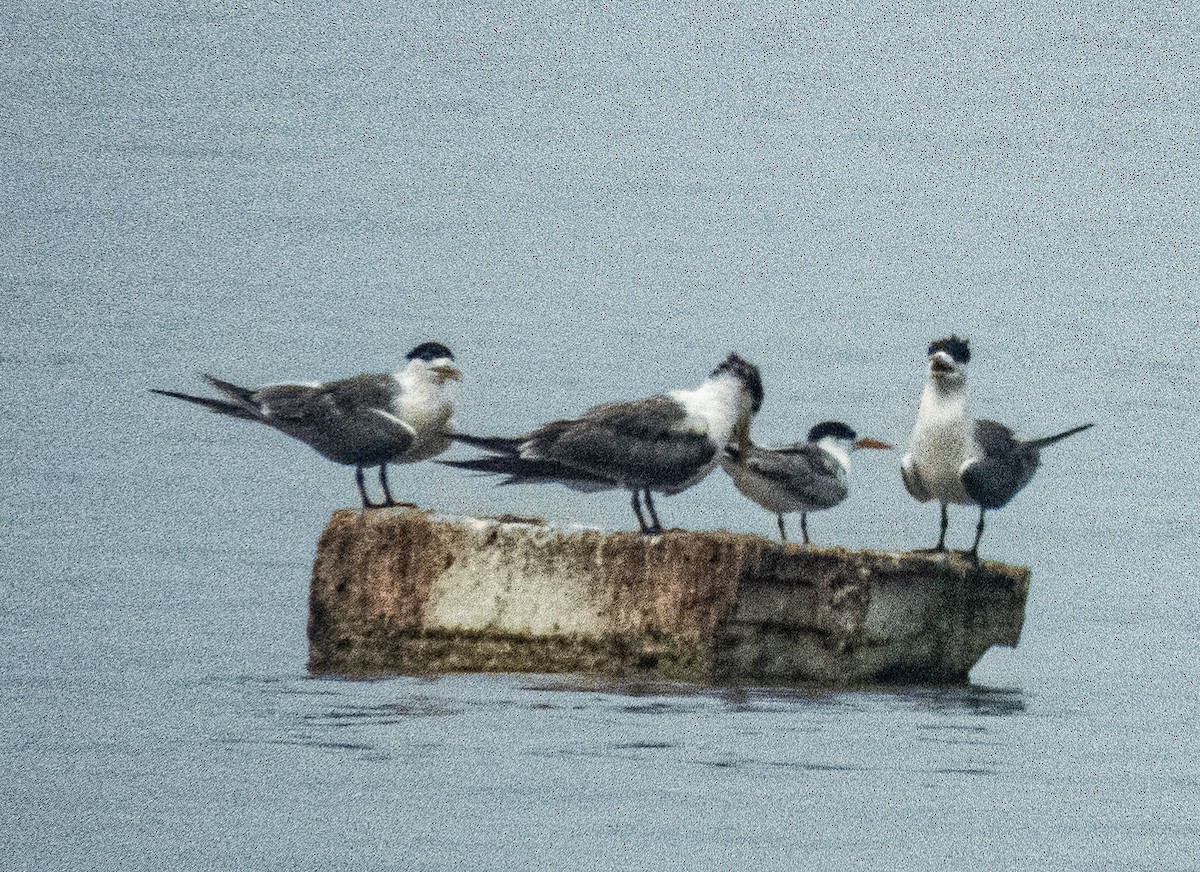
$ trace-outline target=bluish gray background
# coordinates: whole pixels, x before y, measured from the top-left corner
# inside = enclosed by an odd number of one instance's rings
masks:
[[[182,8],[135,3],[7,4],[0,12],[0,309],[2,329],[0,528],[0,852],[6,869],[568,869],[1199,869],[1197,514],[1198,44],[1195,10],[1158,3],[954,4],[918,12],[893,4],[692,5],[285,3]],[[971,337],[974,408],[1034,436],[1093,419],[1097,428],[1050,451],[1035,482],[989,524],[985,554],[1034,569],[1023,644],[987,655],[966,690],[808,696],[764,691],[622,688],[526,676],[346,683],[304,678],[307,580],[316,539],[332,509],[355,503],[352,475],[295,442],[150,395],[147,387],[198,388],[201,371],[251,383],[394,369],[415,343],[437,338],[455,349],[464,373],[458,425],[474,432],[514,433],[598,403],[695,385],[732,348],[761,365],[768,399],[754,429],[759,442],[791,441],[825,417],[904,444],[924,377],[924,344],[950,330]],[[536,513],[559,522],[630,528],[627,499],[546,488],[504,488],[428,463],[394,471],[395,490],[448,513]],[[810,521],[817,542],[902,549],[932,544],[937,513],[902,492],[894,454],[857,457],[850,500]],[[774,522],[719,475],[658,507],[668,525],[773,533]],[[951,544],[967,544],[974,517],[954,514]]]

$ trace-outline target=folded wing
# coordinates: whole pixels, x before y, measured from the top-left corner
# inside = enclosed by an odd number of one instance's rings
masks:
[[[702,469],[714,461],[718,449],[704,429],[689,427],[687,413],[680,404],[665,395],[634,402],[608,404],[593,408],[577,419],[552,422],[529,434],[521,443],[520,454],[522,458],[550,461],[631,487],[669,488],[684,485]]]

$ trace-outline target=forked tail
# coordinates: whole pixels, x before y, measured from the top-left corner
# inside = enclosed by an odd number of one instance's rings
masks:
[[[237,418],[249,420],[256,420],[256,416],[241,405],[225,400],[198,396],[172,391],[157,389],[150,389],[152,393],[183,400],[222,414]]]

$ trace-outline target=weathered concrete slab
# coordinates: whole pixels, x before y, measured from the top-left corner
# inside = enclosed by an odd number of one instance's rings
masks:
[[[965,681],[968,671],[990,646],[1018,644],[1030,571],[988,562],[976,570],[962,558],[781,545],[757,536],[724,532],[670,532],[661,536],[560,530],[536,524],[474,519],[441,519],[420,510],[336,511],[320,540],[310,589],[310,672],[354,677],[468,671],[565,672],[723,682],[852,686],[879,682],[950,683]]]

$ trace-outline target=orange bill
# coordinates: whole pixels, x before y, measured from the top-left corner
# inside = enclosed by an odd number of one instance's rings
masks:
[[[854,444],[856,448],[864,448],[884,450],[890,450],[894,446],[881,440],[870,437],[864,437],[857,440]]]

